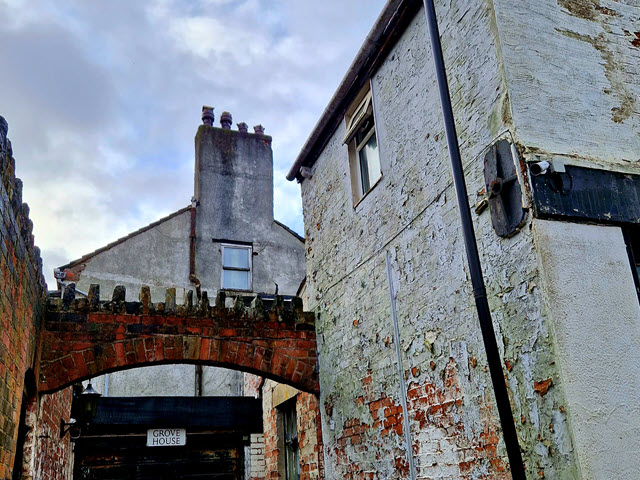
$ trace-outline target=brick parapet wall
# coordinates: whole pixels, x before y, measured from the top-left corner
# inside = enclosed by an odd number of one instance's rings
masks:
[[[46,296],[46,286],[42,272],[42,262],[39,249],[35,246],[28,206],[22,202],[22,181],[15,177],[15,164],[11,143],[7,138],[8,127],[4,118],[0,118],[0,338],[0,479],[10,479],[14,468],[23,468],[23,477],[30,478],[35,474],[34,466],[38,463],[42,471],[49,470],[48,479],[63,478],[70,444],[67,439],[59,440],[59,420],[63,416],[68,419],[69,393],[62,393],[56,398],[45,396],[41,398],[34,394],[28,400],[27,420],[32,428],[26,438],[23,465],[15,465],[20,417],[26,390],[24,377],[29,369],[38,370],[37,357]],[[55,446],[55,464],[49,462],[51,458],[38,444],[46,435]],[[49,424],[44,434],[45,423]]]
[[[283,305],[281,296],[268,308],[259,297],[253,297],[251,305],[245,305],[243,297],[236,297],[231,308],[227,308],[224,293],[218,293],[215,305],[211,306],[205,294],[197,304],[192,304],[188,295],[186,305],[175,305],[175,289],[167,289],[167,302],[151,304],[148,286],[141,289],[142,302],[125,302],[125,287],[116,287],[112,301],[101,302],[97,285],[90,287],[89,298],[73,299],[69,289],[65,289],[62,299],[49,302],[42,348],[42,364],[38,387],[41,392],[52,392],[81,380],[117,370],[164,363],[193,363],[234,368],[274,378],[305,391],[318,392],[314,315],[302,311],[302,303],[296,299],[290,306]]]

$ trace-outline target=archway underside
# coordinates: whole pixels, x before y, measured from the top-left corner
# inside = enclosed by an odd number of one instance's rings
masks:
[[[189,294],[184,305],[175,306],[175,289],[167,290],[167,302],[151,304],[148,287],[143,287],[140,296],[142,302],[124,302],[124,289],[115,288],[113,301],[100,302],[98,290],[93,285],[88,298],[74,299],[72,292],[66,292],[62,299],[51,300],[48,306],[43,335],[38,390],[43,393],[55,392],[78,381],[115,371],[151,365],[175,363],[190,363],[224,367],[257,374],[311,393],[318,393],[319,389],[316,365],[317,358],[314,314],[302,311],[300,298],[285,303],[281,296],[266,301],[258,297],[237,297],[233,299],[233,306],[227,309],[225,294],[219,294],[214,305],[210,306],[205,291],[200,302],[194,305]]]

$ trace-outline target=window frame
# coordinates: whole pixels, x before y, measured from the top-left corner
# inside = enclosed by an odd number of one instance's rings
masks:
[[[221,290],[238,291],[245,291],[249,292],[253,291],[252,283],[253,281],[253,252],[252,245],[228,243],[220,243],[221,261],[221,282],[220,280]],[[224,259],[225,258],[224,253],[225,248],[233,249],[246,250],[248,257],[248,268],[238,267],[226,267]],[[246,290],[237,288],[226,287],[224,280],[225,271],[243,271],[248,272],[248,287]]]
[[[300,463],[299,435],[297,421],[297,396],[294,397],[277,406],[281,417],[282,427],[283,454],[284,480],[299,480],[301,472]],[[288,431],[291,427],[296,434],[290,438],[288,436]],[[293,479],[290,474],[293,468]]]
[[[374,188],[380,182],[384,175],[382,170],[378,130],[375,115],[375,105],[372,87],[369,80],[358,94],[345,113],[344,117],[346,133],[343,139],[343,145],[347,145],[349,158],[349,167],[351,178],[353,208],[355,209],[358,205]],[[370,140],[374,135],[376,140],[377,163],[381,174],[376,178],[371,178],[369,170],[371,162],[365,155],[367,171],[366,183],[370,184],[365,191],[365,181],[361,153],[365,148]],[[357,135],[369,119],[374,124],[361,141],[357,143]]]

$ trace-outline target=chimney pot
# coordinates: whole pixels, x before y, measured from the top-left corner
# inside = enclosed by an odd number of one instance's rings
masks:
[[[239,132],[246,133],[248,132],[248,124],[244,123],[246,122],[242,122],[237,124],[238,130]]]
[[[259,134],[264,135],[264,127],[260,124],[253,127],[256,134]]]
[[[224,129],[230,129],[232,124],[232,117],[230,113],[225,111],[221,114],[220,121],[221,127]]]
[[[202,120],[203,124],[208,126],[212,126],[215,118],[214,117],[214,107],[207,106],[203,106],[202,109]]]

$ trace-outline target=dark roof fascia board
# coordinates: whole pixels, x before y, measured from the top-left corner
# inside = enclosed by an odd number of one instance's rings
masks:
[[[129,239],[147,231],[173,218],[191,210],[192,206],[187,206],[141,228],[133,232],[90,253],[85,255],[78,259],[72,261],[65,265],[58,267],[61,270],[70,268],[86,261],[99,254],[112,248],[117,245],[121,244]]]
[[[286,177],[290,181],[296,179],[300,182],[304,180],[300,173],[300,168],[304,166],[311,167],[324,148],[330,137],[338,127],[348,106],[372,75],[382,63],[409,23],[423,5],[422,0],[389,0],[382,11],[332,98],[319,119]]]

